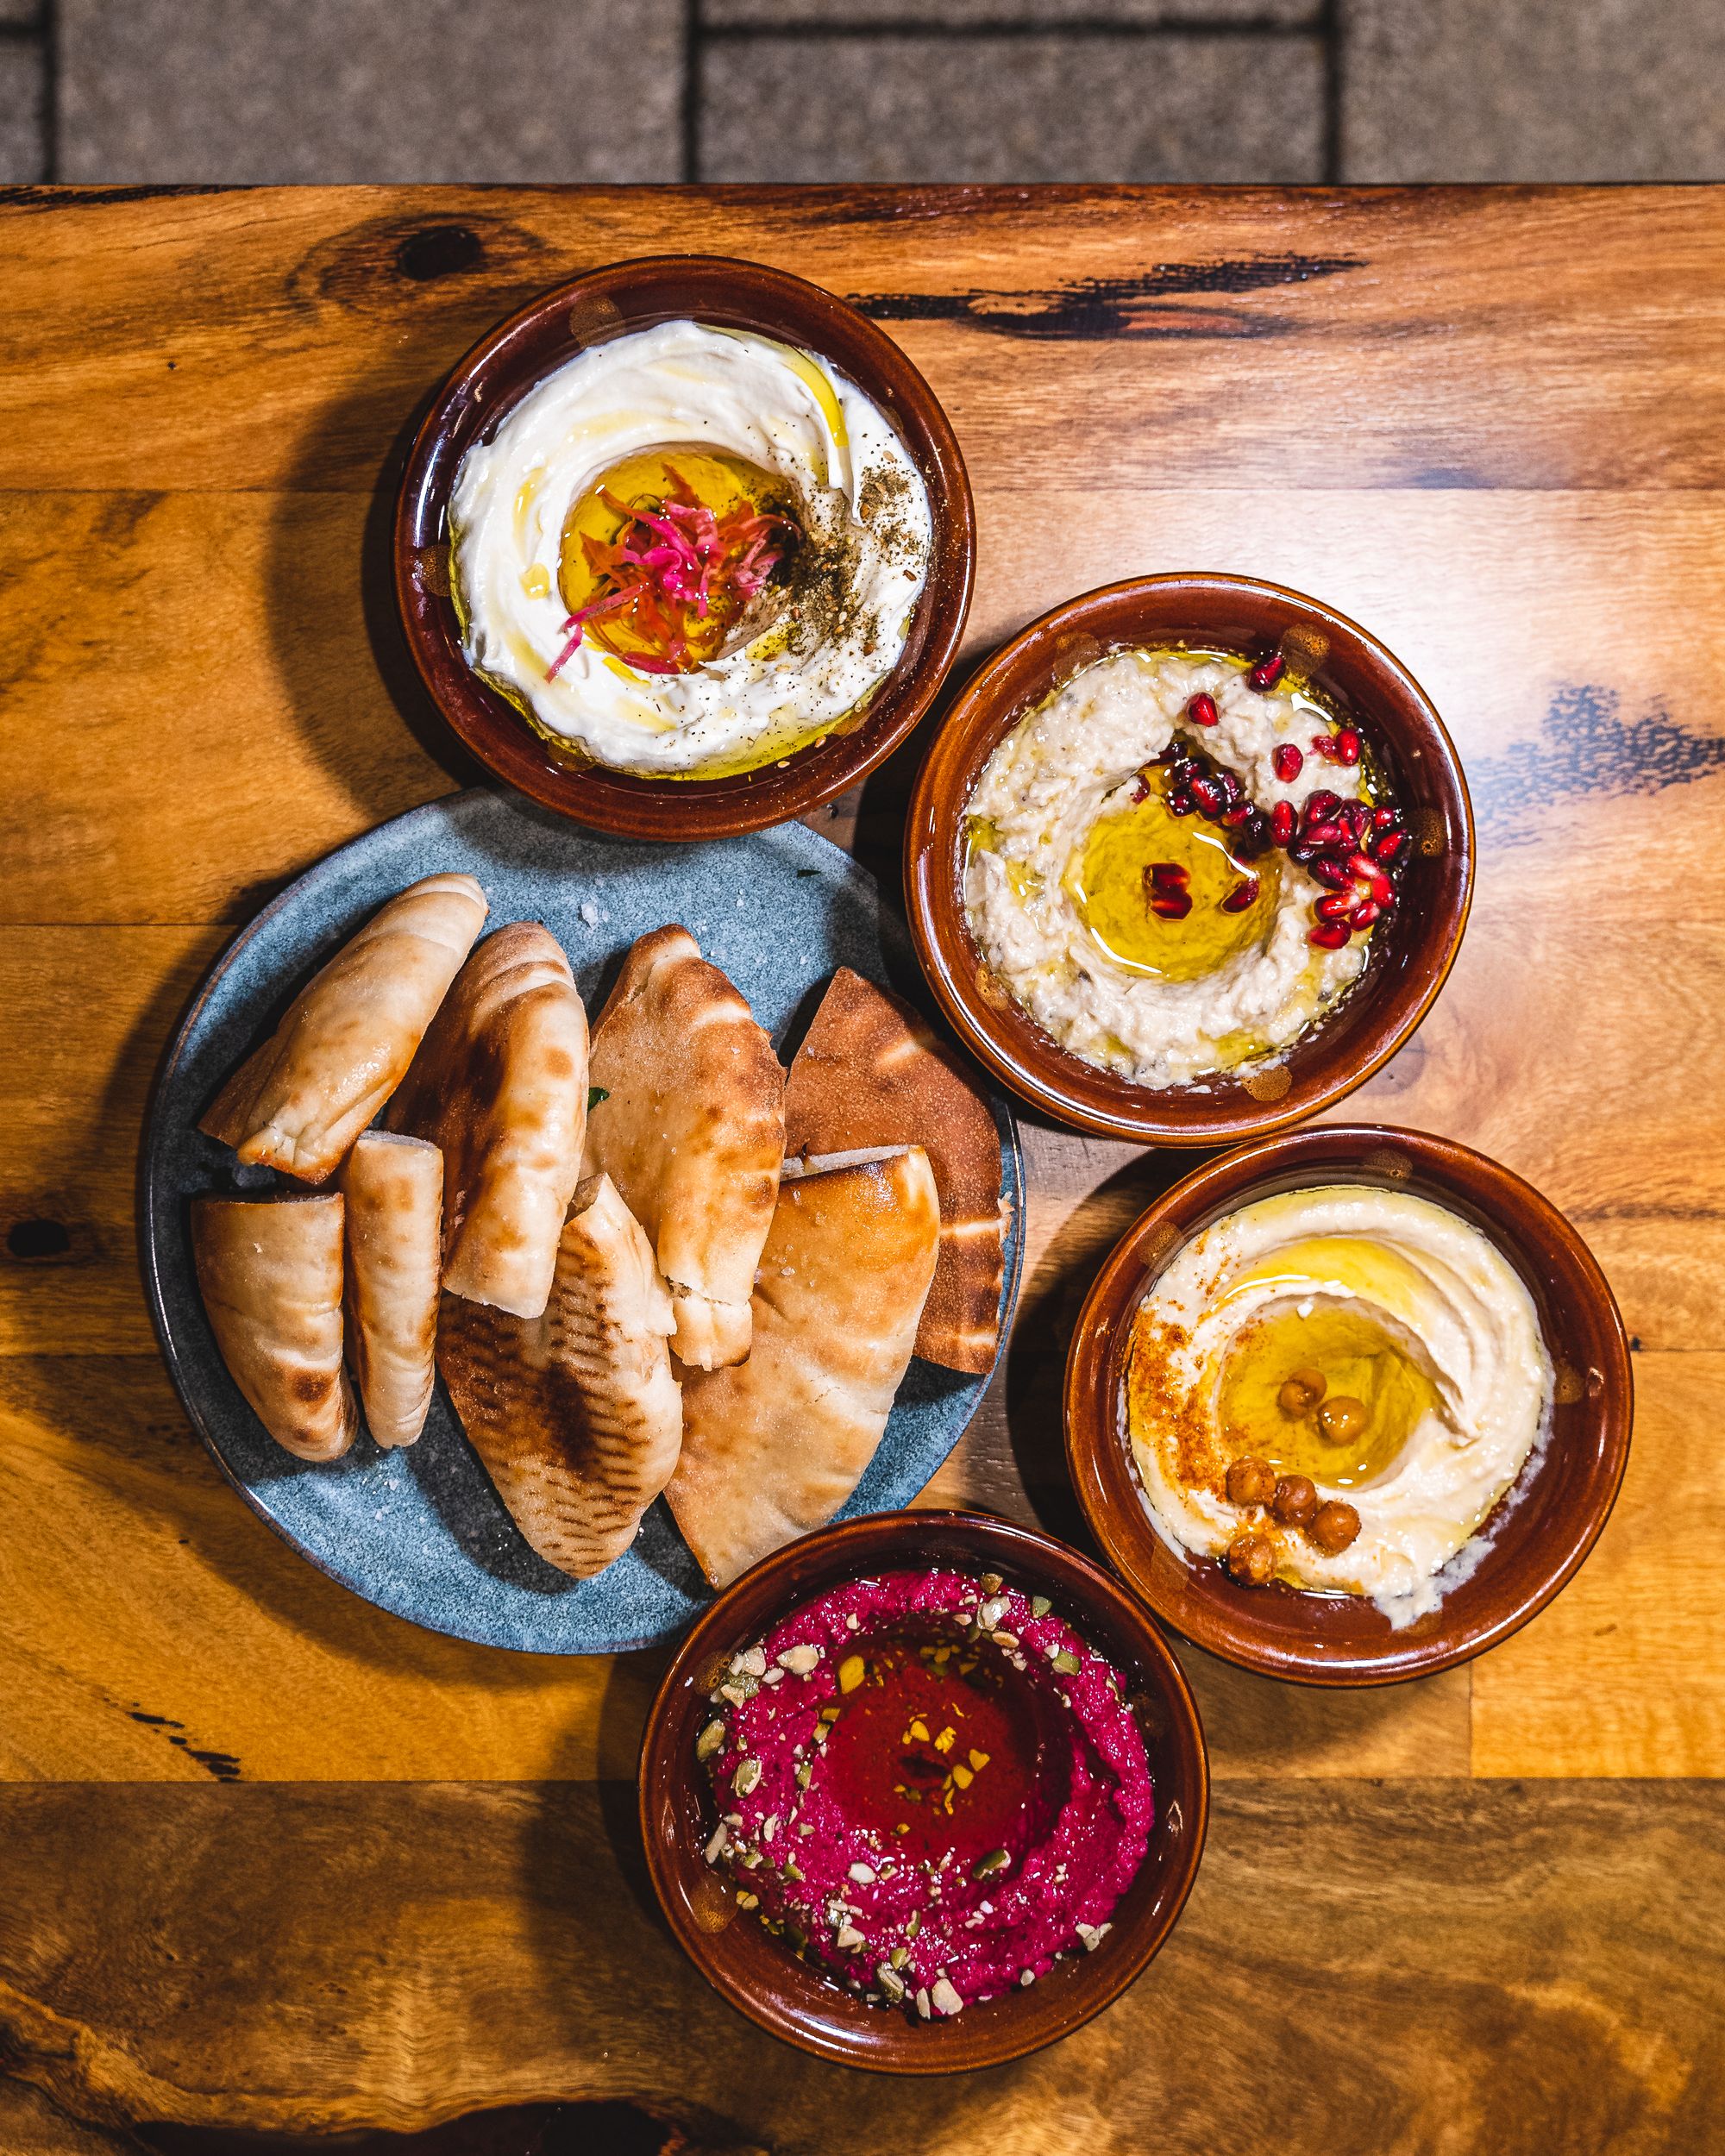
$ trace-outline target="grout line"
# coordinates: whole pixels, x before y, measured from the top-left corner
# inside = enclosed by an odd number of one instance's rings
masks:
[[[1323,0],[1318,24],[1325,51],[1322,127],[1322,160],[1326,183],[1335,186],[1343,184],[1344,122],[1344,35],[1340,17],[1340,0]]]
[[[41,116],[43,150],[42,182],[51,185],[58,182],[60,161],[60,46],[57,15],[57,0],[43,0],[41,20],[41,32],[43,42],[43,96]]]
[[[705,33],[699,0],[684,0],[684,76],[681,116],[682,182],[686,185],[699,185],[700,175],[699,142],[703,44]]]
[[[1115,40],[1138,41],[1192,38],[1289,40],[1313,36],[1328,13],[1330,0],[1327,0],[1316,20],[1300,23],[1261,19],[1212,21],[1196,17],[1159,22],[1117,21],[1091,17],[1046,22],[1017,18],[962,22],[922,21],[915,17],[848,22],[794,19],[782,23],[722,22],[705,25],[700,33],[706,41],[741,43],[768,39],[783,41],[862,42],[894,38],[954,42],[976,41],[994,42]]]

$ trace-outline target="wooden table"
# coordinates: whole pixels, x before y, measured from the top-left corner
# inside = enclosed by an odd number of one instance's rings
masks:
[[[6,576],[0,1169],[8,1241],[0,1297],[0,2148],[55,2153],[232,2148],[234,2130],[411,2129],[475,2113],[461,2148],[976,2152],[1699,2150],[1724,2138],[1725,1526],[1725,197],[1704,191],[197,191],[14,190],[1,225],[0,503]],[[950,411],[975,481],[981,543],[969,661],[1057,599],[1133,570],[1212,566],[1291,582],[1370,624],[1427,684],[1461,745],[1484,836],[1475,915],[1456,974],[1419,1037],[1344,1112],[1452,1131],[1531,1176],[1584,1227],[1634,1334],[1639,1418],[1627,1487],[1580,1578],[1518,1638],[1468,1670],[1353,1697],[1277,1686],[1189,1653],[1217,1779],[1207,1865],[1180,1930],[1132,1994],[1062,2047],[968,2082],[898,2085],[816,2065],[756,2034],[704,1988],[656,1919],[633,1834],[631,1772],[658,1658],[518,1658],[423,1633],[354,1600],[289,1552],[230,1493],[190,1432],[153,1348],[133,1247],[134,1155],[150,1075],[185,997],[238,923],[327,849],[471,777],[414,690],[392,617],[384,548],[397,463],[417,404],[466,344],[538,286],[618,257],[674,248],[756,255],[850,295],[904,342]],[[927,1501],[977,1501],[1076,1534],[1061,1460],[1057,1384],[1068,1329],[1099,1252],[1187,1163],[1027,1123],[1030,1256],[1015,1343],[982,1412]],[[830,824],[890,876],[904,769],[887,772]]]

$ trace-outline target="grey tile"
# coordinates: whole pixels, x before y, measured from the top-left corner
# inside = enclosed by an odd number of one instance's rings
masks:
[[[1096,180],[1297,181],[1321,175],[1323,66],[1320,41],[1310,37],[929,38],[895,35],[851,41],[789,36],[718,41],[707,47],[701,68],[700,176],[708,180],[924,182]]]
[[[894,23],[923,25],[1112,23],[1126,24],[1269,22],[1302,25],[1316,22],[1320,0],[699,0],[703,23],[721,28],[741,25],[781,28],[806,25]]]
[[[683,0],[60,0],[60,162],[65,180],[149,181],[664,180],[681,177]]]
[[[45,178],[44,66],[41,53],[33,41],[10,38],[0,42],[0,183],[11,185],[35,183]]]
[[[9,27],[36,28],[42,20],[42,0],[0,0],[0,25]]]
[[[1716,0],[1341,0],[1344,176],[1351,181],[1609,181],[1725,179],[1725,6]]]

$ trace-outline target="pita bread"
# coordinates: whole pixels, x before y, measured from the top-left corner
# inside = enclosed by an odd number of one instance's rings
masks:
[[[425,1138],[441,1148],[444,1163],[444,1291],[532,1319],[543,1313],[550,1293],[563,1223],[579,1175],[586,1112],[588,1038],[585,1012],[565,954],[544,926],[530,921],[503,928],[478,946],[456,978],[386,1116],[389,1129]]]
[[[192,1200],[191,1223],[196,1272],[213,1333],[229,1372],[273,1438],[288,1451],[308,1461],[331,1462],[348,1451],[359,1428],[357,1413],[342,1362],[343,1198],[335,1194],[254,1199],[204,1196]]]
[[[653,1244],[677,1314],[674,1350],[683,1363],[705,1370],[740,1362],[750,1351],[750,1299],[757,1263],[773,1216],[784,1148],[784,1071],[743,997],[682,927],[667,926],[636,942],[594,1031],[591,1078],[606,1097],[596,1100],[589,1123],[583,1173],[607,1172]]]
[[[458,1416],[524,1538],[545,1561],[577,1578],[595,1576],[630,1547],[644,1510],[662,1491],[677,1461],[681,1435],[681,1402],[666,1344],[674,1319],[647,1238],[606,1176],[582,1183],[558,1247],[555,1288],[542,1317],[527,1321],[453,1297],[445,1297],[437,1359]]]
[[[398,1086],[486,918],[486,900],[474,877],[453,874],[424,878],[385,906],[302,989],[272,1036],[231,1077],[198,1125],[206,1135],[234,1147],[243,1163],[268,1164],[312,1185],[324,1181]]]
[[[685,1379],[683,1454],[666,1493],[680,1529],[712,1584],[722,1588],[769,1552],[830,1520],[849,1497],[877,1449],[909,1358],[939,1250],[939,1204],[928,1156],[919,1149],[906,1149],[879,1161],[786,1181],[781,1189],[754,1295],[753,1347],[745,1364]]]
[[[380,1447],[411,1445],[422,1432],[436,1382],[434,1357],[440,1282],[442,1159],[436,1147],[419,1139],[369,1130],[360,1136],[340,1174],[346,1207],[345,1226],[347,1351],[371,1434]]]
[[[939,1194],[942,1221],[941,1258],[917,1334],[916,1353],[947,1367],[978,1375],[990,1371],[997,1354],[1007,1219],[1001,1194],[1000,1139],[992,1109],[971,1078],[908,1005],[846,968],[837,971],[791,1065],[786,1094],[787,1150],[793,1155],[824,1155],[869,1147],[919,1144],[927,1151]]]

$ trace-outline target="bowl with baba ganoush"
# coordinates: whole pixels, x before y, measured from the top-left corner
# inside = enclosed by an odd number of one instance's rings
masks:
[[[398,497],[394,545],[398,600],[415,664],[444,718],[490,770],[543,805],[590,825],[634,837],[683,839],[741,833],[798,817],[857,782],[906,737],[928,708],[959,645],[970,594],[975,520],[962,455],[938,402],[903,352],[859,312],[814,285],[766,266],[716,257],[673,256],[621,263],[548,291],[485,337],[448,376],[416,438]]]
[[[1609,1285],[1578,1232],[1541,1194],[1499,1164],[1445,1138],[1386,1126],[1322,1126],[1245,1146],[1186,1177],[1136,1224],[1098,1273],[1075,1332],[1065,1385],[1067,1451],[1082,1508],[1113,1564],[1157,1613],[1204,1647],[1255,1670],[1325,1684],[1383,1683],[1451,1666],[1504,1639],[1564,1586],[1604,1527],[1627,1463],[1633,1404],[1627,1340]]]
[[[1147,1614],[1102,1571],[1047,1536],[975,1514],[908,1513],[837,1525],[776,1552],[728,1589],[691,1634],[668,1670],[647,1721],[639,1777],[642,1828],[653,1883],[674,1933],[712,1984],[762,2027],[816,2055],[875,2071],[920,2074],[969,2071],[1026,2054],[1079,2028],[1134,1981],[1172,1929],[1195,1878],[1205,1837],[1208,1777],[1197,1713],[1177,1663]]]
[[[1405,1044],[1437,995],[1461,941],[1471,889],[1473,825],[1460,763],[1434,707],[1404,667],[1365,630],[1314,599],[1247,579],[1195,573],[1140,578],[1069,600],[1015,637],[965,686],[927,751],[906,823],[906,877],[911,924],[932,986],[962,1037],[1016,1092],[1057,1118],[1093,1133],[1169,1144],[1214,1144],[1285,1127],[1342,1098]]]

